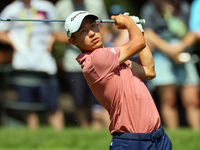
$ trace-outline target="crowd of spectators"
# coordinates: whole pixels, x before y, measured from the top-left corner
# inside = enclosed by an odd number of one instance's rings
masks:
[[[77,121],[77,125],[83,128],[90,127],[97,129],[108,127],[110,121],[107,113],[92,94],[82,74],[80,66],[75,59],[81,53],[76,47],[69,44],[67,35],[64,30],[64,23],[28,22],[0,22],[0,74],[4,73],[1,68],[9,63],[12,69],[8,72],[17,72],[17,78],[23,81],[15,83],[15,88],[18,95],[15,99],[20,102],[36,103],[40,102],[46,106],[44,112],[47,113],[48,122],[57,130],[62,130],[68,121],[65,110],[61,105],[60,92],[70,94],[75,116],[74,117]],[[145,83],[158,103],[159,110],[165,127],[172,129],[178,128],[180,124],[178,104],[179,99],[184,109],[187,125],[193,129],[200,129],[200,110],[199,87],[199,56],[198,47],[200,35],[200,18],[198,14],[200,6],[200,0],[195,0],[192,4],[186,1],[162,0],[148,0],[141,6],[139,17],[146,20],[144,27],[144,36],[153,54],[155,62],[156,78]],[[47,0],[15,0],[4,8],[0,13],[0,18],[19,19],[66,19],[69,14],[77,10],[85,10],[95,14],[102,19],[109,19],[111,15],[124,14],[128,10],[123,6],[113,5],[107,8],[103,0],[58,0],[55,4]],[[104,43],[108,47],[121,45],[129,41],[127,30],[115,30],[114,24],[100,24]],[[37,112],[33,111],[26,111],[25,119],[28,126],[32,129],[38,128],[40,119]],[[35,84],[38,80],[41,83],[41,80],[45,81],[43,84]],[[137,62],[137,55],[132,58]],[[1,94],[3,91],[3,86],[1,86]],[[59,74],[62,73],[62,78],[61,80]],[[1,103],[3,97],[1,96]]]

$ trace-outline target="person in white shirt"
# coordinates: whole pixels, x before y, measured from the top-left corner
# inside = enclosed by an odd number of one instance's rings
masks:
[[[66,45],[63,59],[62,60],[63,71],[66,73],[66,82],[67,86],[69,86],[70,91],[73,97],[76,109],[76,115],[78,122],[81,127],[85,127],[89,126],[90,123],[88,118],[88,110],[90,113],[90,108],[91,110],[92,120],[91,125],[95,128],[107,127],[109,123],[109,118],[107,113],[94,97],[85,80],[83,76],[81,66],[76,62],[75,58],[80,54],[80,51],[74,46],[68,43],[67,37],[63,27],[64,27],[64,23],[55,23],[55,29],[58,33],[56,37],[57,41],[66,43]],[[94,0],[96,1],[88,0],[59,0],[56,4],[57,17],[55,18],[60,19],[66,19],[66,15],[67,16],[72,12],[76,10],[86,10],[90,12],[92,12],[96,14],[102,19],[108,19],[108,14],[105,6],[103,0]],[[102,31],[107,27],[101,25]]]
[[[24,70],[28,72],[30,71],[46,73],[49,76],[50,80],[49,86],[43,87],[39,87],[27,85],[17,85],[17,89],[19,96],[19,100],[23,102],[35,102],[34,96],[37,95],[41,101],[45,104],[50,112],[49,119],[50,123],[57,129],[62,129],[64,126],[64,120],[63,111],[59,110],[58,104],[59,92],[59,86],[56,75],[57,71],[57,67],[54,58],[51,54],[52,46],[54,42],[54,38],[51,23],[41,22],[2,22],[0,25],[0,42],[12,45],[14,51],[12,63],[14,70]],[[4,9],[1,13],[1,18],[18,19],[55,19],[55,9],[53,4],[45,0],[41,1],[35,0],[16,0],[4,8]],[[27,123],[29,127],[34,129],[38,127],[39,123],[39,119],[36,113],[32,112],[27,115]],[[35,94],[36,90],[38,92]],[[51,91],[48,90],[51,89]]]

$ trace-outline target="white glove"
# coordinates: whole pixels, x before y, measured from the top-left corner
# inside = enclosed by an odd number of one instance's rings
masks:
[[[126,12],[122,15],[126,15],[128,16],[131,15],[127,12]]]
[[[141,31],[142,32],[144,32],[142,25],[139,23],[137,23],[141,20],[136,16],[130,16],[134,21],[138,27]],[[127,12],[126,12],[122,15],[128,15],[129,17],[129,13]]]
[[[140,21],[140,19],[136,16],[130,16],[134,21],[138,27],[143,33],[144,31],[142,25],[140,23],[136,23]]]

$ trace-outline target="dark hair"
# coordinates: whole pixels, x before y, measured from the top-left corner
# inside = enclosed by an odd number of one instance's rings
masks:
[[[178,15],[180,12],[180,6],[181,0],[150,0],[154,3],[155,7],[162,17],[164,13],[164,11],[162,5],[165,3],[167,3],[171,5],[175,8],[173,14],[174,15]]]

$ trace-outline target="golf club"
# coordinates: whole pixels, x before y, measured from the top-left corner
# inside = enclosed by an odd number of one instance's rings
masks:
[[[15,21],[20,21],[35,22],[65,22],[65,20],[63,19],[4,19],[0,18],[0,22],[4,22]],[[96,20],[97,22],[104,23],[116,23],[116,21],[111,19],[102,19],[100,20]],[[138,23],[137,21],[136,24],[145,24],[145,19],[140,19]]]

